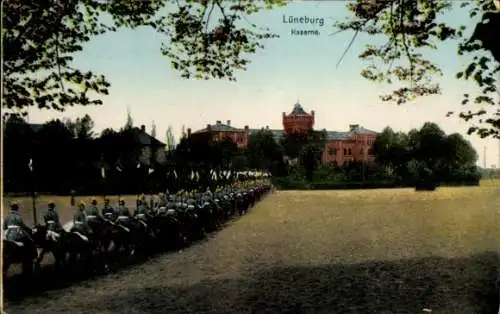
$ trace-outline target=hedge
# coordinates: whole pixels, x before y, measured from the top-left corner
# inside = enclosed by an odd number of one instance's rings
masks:
[[[272,180],[273,185],[280,190],[324,190],[355,189],[365,189],[396,188],[415,187],[419,184],[416,182],[403,182],[383,180],[373,181],[330,182],[310,182],[298,180],[294,180],[286,177],[277,177]],[[437,186],[479,186],[479,180],[470,180],[467,181],[439,183]]]

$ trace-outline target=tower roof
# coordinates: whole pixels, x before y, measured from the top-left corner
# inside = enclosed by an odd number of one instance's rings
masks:
[[[297,102],[294,106],[294,107],[290,115],[310,115],[304,110],[299,102]]]

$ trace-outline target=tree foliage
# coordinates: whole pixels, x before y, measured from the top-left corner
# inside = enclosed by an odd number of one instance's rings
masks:
[[[244,70],[249,62],[248,57],[262,47],[262,40],[277,36],[246,21],[246,16],[279,5],[283,5],[284,1],[265,1],[257,3],[253,1],[190,0],[184,2],[161,0],[132,0],[128,1],[114,0],[99,1],[93,0],[11,0],[2,3],[3,26],[2,30],[3,48],[3,101],[6,108],[22,111],[32,106],[42,109],[52,109],[62,111],[69,106],[103,104],[99,96],[109,94],[110,84],[104,76],[85,69],[74,68],[73,59],[75,54],[83,49],[85,44],[96,36],[124,28],[150,27],[166,37],[161,49],[162,54],[169,57],[173,68],[186,78],[226,78],[234,81],[234,70]],[[105,16],[111,16],[111,23],[105,23]]]
[[[267,170],[277,174],[282,169],[283,163],[283,148],[275,141],[273,134],[270,130],[263,129],[251,134],[248,141],[248,146],[245,155],[246,156],[249,168],[254,169]]]
[[[95,124],[92,118],[86,113],[84,116],[73,121],[71,119],[67,119],[64,121],[66,126],[72,133],[74,138],[85,139],[92,139],[95,135],[93,131]]]
[[[454,40],[458,41],[458,55],[469,55],[473,61],[455,76],[463,80],[473,80],[480,89],[476,96],[464,94],[463,106],[468,105],[470,109],[460,113],[459,117],[471,123],[469,134],[476,133],[482,137],[492,136],[500,138],[500,99],[498,99],[498,76],[500,72],[500,54],[498,46],[498,31],[500,23],[500,13],[496,11],[492,0],[479,0],[460,2],[445,0],[400,0],[372,1],[358,0],[347,5],[351,15],[347,21],[338,22],[335,27],[340,31],[350,30],[355,32],[351,44],[359,33],[365,33],[371,36],[380,36],[386,39],[384,44],[380,45],[369,44],[359,57],[370,64],[360,74],[368,80],[393,84],[401,86],[390,94],[382,96],[382,100],[403,104],[421,96],[438,94],[442,91],[436,77],[442,75],[441,67],[424,57],[429,49],[438,49],[440,43]],[[464,35],[466,30],[472,24],[456,26],[441,22],[440,18],[447,13],[456,11],[458,6],[467,7],[472,22],[476,16],[482,16],[470,38]]]
[[[124,124],[123,130],[131,130],[134,126],[134,124],[130,109],[131,108],[127,108],[127,113],[125,125]]]
[[[154,121],[152,121],[151,128],[151,130],[150,135],[155,138],[156,138],[156,125]]]
[[[169,126],[166,131],[165,138],[166,150],[168,151],[172,151],[175,147],[176,144],[175,139],[173,132],[173,130],[171,126]]]
[[[389,126],[381,132],[374,143],[374,149],[376,156],[376,162],[383,167],[389,176],[394,176],[408,180],[433,180],[444,182],[461,177],[467,174],[476,175],[477,171],[476,163],[478,156],[471,143],[463,138],[460,134],[456,133],[448,135],[435,123],[427,122],[418,130],[412,130],[407,134],[400,132],[394,132]]]

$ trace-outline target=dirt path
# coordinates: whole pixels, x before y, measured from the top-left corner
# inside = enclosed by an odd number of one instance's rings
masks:
[[[6,313],[274,313],[422,313],[426,307],[438,313],[495,313],[493,304],[498,304],[498,296],[495,284],[498,272],[498,253],[489,250],[491,238],[485,233],[479,233],[473,241],[464,245],[485,244],[475,251],[460,247],[448,256],[437,250],[438,242],[450,249],[458,234],[465,237],[476,229],[459,230],[453,235],[430,234],[441,239],[426,240],[426,235],[436,222],[436,212],[414,208],[388,208],[387,200],[392,194],[381,196],[379,209],[374,200],[362,209],[342,207],[352,201],[337,192],[334,206],[331,195],[307,194],[296,195],[286,192],[279,192],[269,197],[249,214],[223,230],[214,237],[180,252],[161,256],[145,263],[109,276],[76,284],[66,289],[48,292],[43,295],[26,299],[20,304],[7,304]],[[474,206],[475,214],[468,215],[469,222],[484,216],[483,224],[492,223],[488,210]],[[448,217],[440,211],[445,229],[457,223],[458,216]],[[392,217],[393,223],[383,223],[375,217]],[[417,223],[426,219],[435,219],[427,226]],[[396,215],[397,210],[405,210],[407,215]]]

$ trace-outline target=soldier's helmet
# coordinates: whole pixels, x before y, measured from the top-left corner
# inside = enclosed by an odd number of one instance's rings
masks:
[[[91,202],[92,205],[97,205],[97,199],[94,197],[92,197]]]
[[[81,200],[78,204],[78,206],[80,209],[84,209],[85,207],[85,203],[82,201]]]
[[[54,201],[50,200],[48,203],[49,210],[50,209],[51,209],[55,208],[55,204]]]
[[[119,204],[122,205],[126,204],[125,203],[124,199],[122,198],[119,199]]]
[[[17,201],[12,201],[11,200],[10,205],[11,210],[16,211],[19,209],[19,205]]]

